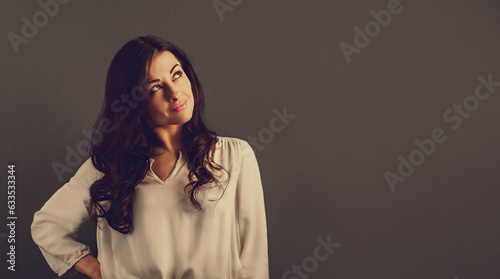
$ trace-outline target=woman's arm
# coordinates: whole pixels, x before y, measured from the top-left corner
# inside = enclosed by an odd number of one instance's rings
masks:
[[[253,150],[247,141],[242,141],[242,162],[239,176],[236,196],[237,202],[237,212],[240,235],[241,250],[240,255],[240,260],[242,267],[238,278],[245,279],[269,279],[268,254],[267,227],[265,209],[264,196],[258,164]]]
[[[96,258],[91,255],[86,255],[81,259],[74,265],[74,269],[88,276],[92,279],[101,279],[100,263],[99,262]]]
[[[78,272],[74,265],[83,258],[91,253],[90,248],[86,245],[79,242],[75,241],[77,231],[81,223],[89,219],[88,213],[84,203],[85,200],[89,199],[89,188],[96,180],[100,178],[101,173],[94,168],[89,157],[82,165],[71,179],[55,192],[39,211],[35,212],[31,228],[31,232],[33,240],[39,247],[42,253],[52,270],[62,277],[67,277],[75,274]],[[81,263],[84,266],[85,261]]]

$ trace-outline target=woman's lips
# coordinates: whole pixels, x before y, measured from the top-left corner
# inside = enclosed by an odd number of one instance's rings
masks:
[[[187,100],[183,102],[172,109],[172,111],[177,112],[181,111],[185,109],[187,105]]]

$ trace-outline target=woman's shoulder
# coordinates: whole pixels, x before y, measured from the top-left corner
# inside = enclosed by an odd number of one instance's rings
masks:
[[[228,150],[227,149],[233,150],[237,149],[238,150],[243,151],[249,148],[251,148],[248,142],[245,140],[239,138],[226,136],[222,136],[218,135],[217,137],[218,141],[216,145],[218,149]]]
[[[92,161],[92,157],[88,157],[78,169],[74,176],[75,177],[79,177],[89,181],[94,181],[100,179],[104,174],[95,167]]]
[[[224,157],[233,159],[233,160],[237,158],[241,159],[246,156],[250,156],[254,155],[253,150],[249,143],[245,140],[235,137],[221,136],[217,135],[218,141],[216,144],[216,148],[220,153]]]

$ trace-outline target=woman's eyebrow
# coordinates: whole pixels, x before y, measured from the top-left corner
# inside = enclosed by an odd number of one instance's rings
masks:
[[[175,68],[176,66],[180,66],[179,64],[175,64],[171,69],[169,73],[171,74]],[[147,84],[153,83],[154,82],[160,81],[160,79],[156,79],[154,80],[148,81]]]
[[[171,74],[176,66],[181,66],[178,64],[176,64],[171,68],[170,73]]]

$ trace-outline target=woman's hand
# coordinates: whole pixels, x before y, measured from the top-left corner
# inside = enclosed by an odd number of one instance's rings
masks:
[[[75,262],[74,268],[78,271],[88,276],[92,279],[102,279],[100,269],[100,264],[98,260],[96,258],[89,254],[81,259],[76,263]]]

